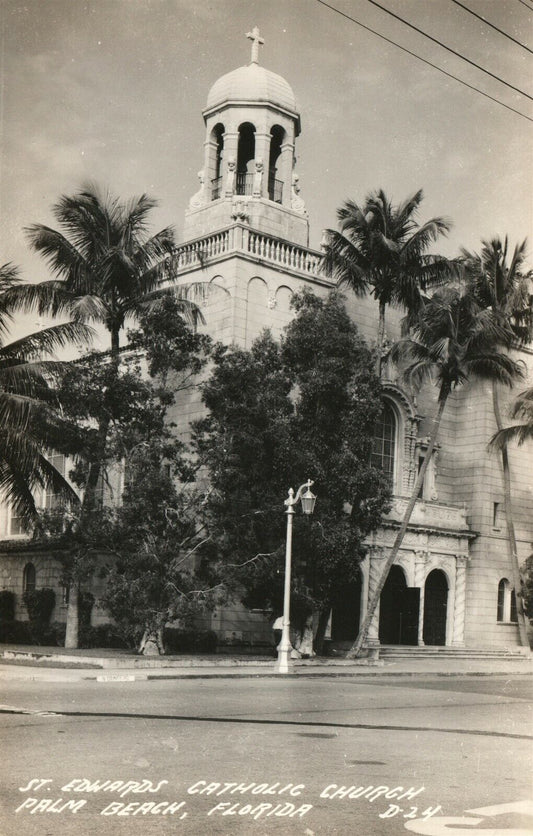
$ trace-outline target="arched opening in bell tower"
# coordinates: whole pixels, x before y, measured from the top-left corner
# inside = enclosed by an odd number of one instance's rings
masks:
[[[282,198],[283,184],[282,180],[278,175],[278,164],[280,161],[282,145],[285,135],[285,131],[280,125],[274,125],[270,132],[270,140],[268,192],[269,199],[277,203],[282,203]]]
[[[214,201],[220,197],[222,185],[222,169],[224,146],[224,137],[225,129],[223,123],[219,123],[214,126],[210,136],[210,147],[209,174],[211,186],[211,196]]]
[[[253,186],[253,163],[255,156],[255,127],[249,122],[240,124],[238,134],[237,172],[236,193],[240,195],[251,195]]]

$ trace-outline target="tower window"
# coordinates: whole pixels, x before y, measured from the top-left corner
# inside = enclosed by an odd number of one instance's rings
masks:
[[[396,418],[392,406],[385,401],[381,415],[376,422],[374,428],[373,448],[371,456],[371,462],[373,466],[382,470],[392,486],[394,479],[394,469],[396,453]]]
[[[281,126],[275,125],[271,130],[269,161],[269,169],[268,174],[269,178],[268,185],[268,193],[269,199],[277,203],[282,203],[283,182],[278,177],[277,166],[281,153],[281,147],[285,132]]]
[[[222,174],[222,169],[224,145],[224,135],[225,129],[223,124],[219,123],[214,128],[211,135],[211,143],[209,173],[211,184],[211,196],[212,200],[216,200],[221,196]]]
[[[240,195],[251,195],[253,187],[253,163],[255,156],[255,127],[250,123],[243,123],[239,128],[239,132],[237,162],[237,172],[236,193]]]

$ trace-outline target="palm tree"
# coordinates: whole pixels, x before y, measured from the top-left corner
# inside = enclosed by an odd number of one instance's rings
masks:
[[[533,337],[533,308],[531,298],[531,284],[533,272],[524,268],[526,253],[526,240],[516,246],[508,263],[508,240],[497,237],[488,242],[483,240],[481,254],[475,254],[463,249],[462,253],[469,289],[483,307],[490,309],[503,325],[509,341],[501,346],[508,350],[515,346],[530,343]],[[513,514],[511,486],[512,480],[507,445],[502,441],[507,437],[502,434],[498,448],[500,452],[505,512],[508,537],[507,541],[516,599],[520,639],[523,646],[528,646],[527,629],[521,593],[520,570]],[[498,381],[492,381],[493,410],[498,433],[503,433],[499,386]]]
[[[442,256],[426,254],[430,244],[449,231],[451,224],[445,218],[437,217],[419,225],[415,219],[424,196],[421,189],[398,206],[393,206],[383,191],[368,194],[361,207],[352,200],[347,200],[338,211],[339,230],[326,230],[326,241],[322,267],[326,275],[335,279],[339,284],[351,288],[356,295],[363,296],[369,293],[379,302],[378,353],[381,358],[385,337],[385,312],[388,305],[401,305],[411,314],[416,314],[422,303],[424,291],[429,284],[441,283],[455,271],[455,264]]]
[[[492,438],[490,442],[490,446],[501,450],[506,447],[508,443],[514,441],[519,446],[529,440],[533,440],[533,387],[522,392],[516,399],[510,411],[511,417],[521,419],[521,423],[515,424],[499,430]]]
[[[393,347],[392,356],[395,361],[405,363],[404,377],[416,387],[433,376],[438,387],[438,407],[430,435],[430,442],[403,519],[375,590],[368,606],[368,610],[356,641],[346,656],[352,658],[358,655],[365,641],[390,569],[395,561],[402,543],[434,449],[443,413],[450,394],[456,387],[464,385],[472,378],[499,381],[509,386],[523,374],[521,366],[506,354],[494,348],[507,340],[506,329],[491,312],[480,307],[473,296],[454,288],[444,288],[423,303],[416,320],[412,322],[410,336],[403,338]]]
[[[128,320],[134,318],[170,290],[164,288],[164,282],[174,277],[174,233],[169,227],[153,235],[147,233],[148,216],[157,203],[145,194],[124,203],[109,195],[102,195],[94,185],[89,185],[73,196],[62,196],[52,210],[59,225],[59,231],[37,223],[29,227],[26,232],[31,246],[45,258],[55,278],[35,285],[27,285],[20,303],[33,306],[42,315],[60,316],[65,314],[81,322],[92,322],[104,326],[110,338],[110,360],[118,377],[121,334]],[[104,418],[99,423],[97,449],[89,467],[78,525],[82,528],[95,506],[97,486],[101,477],[110,422]],[[77,589],[80,581],[72,577],[67,618],[66,646],[77,647]],[[200,286],[199,282],[194,286],[183,286],[175,290],[183,316],[193,325],[203,319],[198,305],[187,296]]]
[[[58,418],[55,411],[52,386],[54,378],[63,368],[64,364],[42,358],[74,342],[86,341],[92,334],[85,326],[75,323],[60,324],[9,342],[8,336],[16,308],[13,301],[21,286],[18,268],[9,263],[0,266],[0,491],[18,517],[28,524],[36,521],[37,515],[34,494],[36,488],[50,489],[53,493],[62,495],[66,501],[77,502],[77,496],[68,483],[46,457],[48,431]]]

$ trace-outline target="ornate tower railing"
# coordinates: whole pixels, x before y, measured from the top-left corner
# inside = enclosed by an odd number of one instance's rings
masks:
[[[322,253],[267,234],[257,232],[242,224],[237,223],[230,227],[180,245],[176,250],[172,265],[179,271],[188,268],[202,267],[212,261],[226,256],[231,253],[236,253],[302,274],[319,280],[328,285],[332,283],[320,275],[320,265]]]

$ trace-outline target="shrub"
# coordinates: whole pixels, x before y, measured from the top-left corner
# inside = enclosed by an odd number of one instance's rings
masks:
[[[5,620],[0,621],[0,642],[10,644],[19,644],[28,645],[33,643],[32,635],[30,631],[30,623],[18,621],[14,620]]]
[[[178,653],[215,653],[217,646],[217,636],[213,631],[207,630],[202,631],[184,630],[177,628],[165,628],[163,635],[164,646],[167,654]]]
[[[79,625],[90,627],[91,621],[91,615],[95,600],[94,596],[91,592],[80,590],[78,597],[78,605]]]
[[[10,621],[14,620],[15,612],[15,595],[12,591],[6,590],[0,590],[0,619],[3,621]]]
[[[29,615],[30,622],[34,622],[45,625],[49,624],[52,613],[55,606],[55,594],[53,589],[49,588],[41,588],[43,589],[27,590],[23,595],[23,600]]]
[[[92,627],[90,625],[80,623],[79,636],[79,647],[84,649],[95,648],[105,648],[128,649],[132,647],[118,631],[113,624],[105,624]]]

